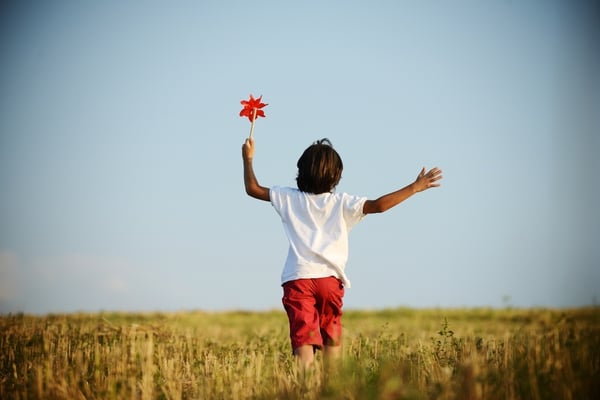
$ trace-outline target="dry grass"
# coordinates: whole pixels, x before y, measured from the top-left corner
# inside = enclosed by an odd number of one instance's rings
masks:
[[[594,308],[569,310],[419,310],[347,311],[344,317],[344,358],[336,370],[323,370],[320,355],[314,368],[304,373],[297,370],[289,348],[287,321],[284,312],[175,313],[169,314],[121,314],[117,313],[50,315],[42,317],[12,315],[0,317],[0,398],[5,399],[578,399],[600,399],[600,309]]]

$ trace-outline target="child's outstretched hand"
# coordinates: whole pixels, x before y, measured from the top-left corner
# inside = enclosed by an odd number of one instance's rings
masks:
[[[254,155],[254,139],[252,138],[247,138],[244,143],[242,147],[242,155],[244,160],[246,161],[250,161],[253,159]]]
[[[420,192],[433,187],[440,187],[440,183],[437,182],[442,179],[442,170],[436,167],[426,172],[425,166],[423,167],[415,181],[413,185],[416,192]]]

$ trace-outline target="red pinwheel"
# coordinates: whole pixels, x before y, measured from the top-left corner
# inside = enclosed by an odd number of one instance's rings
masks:
[[[239,113],[240,117],[247,117],[251,123],[251,128],[249,137],[252,137],[254,128],[254,124],[257,117],[265,117],[264,110],[261,109],[269,104],[261,103],[262,95],[255,99],[251,93],[248,100],[241,100],[241,104],[243,105],[243,109]]]

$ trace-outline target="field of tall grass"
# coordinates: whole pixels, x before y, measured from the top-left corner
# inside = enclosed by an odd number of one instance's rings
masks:
[[[0,399],[564,399],[600,399],[600,308],[583,308],[567,310],[494,310],[490,309],[438,310],[395,309],[376,311],[345,311],[343,357],[335,368],[325,368],[319,352],[315,364],[305,372],[298,368],[291,354],[286,315],[282,312],[190,312],[139,314],[117,313],[52,315],[43,316],[9,315],[0,316]]]

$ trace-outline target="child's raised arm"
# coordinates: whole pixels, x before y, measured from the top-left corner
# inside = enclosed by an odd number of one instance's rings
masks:
[[[259,184],[253,170],[253,165],[252,163],[254,155],[254,139],[248,137],[242,147],[243,166],[244,174],[244,181],[246,193],[250,196],[260,200],[270,201],[270,189]]]
[[[415,181],[401,189],[382,196],[375,200],[368,200],[364,203],[363,210],[364,214],[380,213],[386,211],[412,196],[414,194],[430,188],[440,186],[440,183],[436,183],[442,178],[442,171],[436,167],[427,172],[426,171],[424,166]]]

